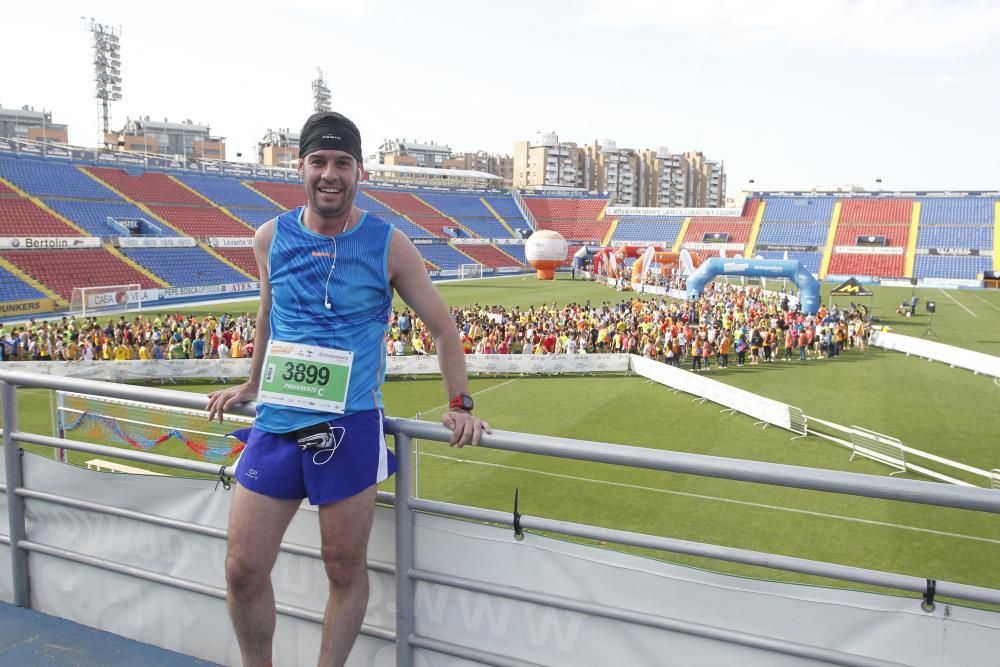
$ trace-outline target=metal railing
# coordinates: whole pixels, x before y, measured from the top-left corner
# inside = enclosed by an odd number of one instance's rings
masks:
[[[526,664],[517,660],[418,635],[415,628],[414,603],[416,582],[429,582],[703,637],[792,656],[848,665],[870,665],[887,663],[857,655],[675,619],[665,619],[607,605],[590,603],[429,572],[415,566],[416,513],[430,513],[576,537],[783,570],[922,594],[927,591],[928,579],[593,526],[463,506],[414,497],[413,439],[447,441],[452,434],[440,424],[388,417],[386,431],[394,436],[398,468],[395,497],[380,492],[380,502],[395,501],[396,565],[369,561],[369,570],[396,574],[396,632],[363,625],[364,634],[396,642],[397,665],[413,665],[415,647],[494,665]],[[42,553],[215,597],[225,597],[222,589],[33,542],[25,531],[24,500],[28,498],[83,508],[225,539],[226,531],[24,488],[18,444],[25,443],[63,448],[230,478],[235,471],[228,467],[22,432],[18,429],[16,387],[59,389],[114,398],[139,400],[204,411],[208,399],[204,395],[152,388],[0,370],[0,385],[5,423],[3,438],[7,480],[9,538],[11,565],[15,604],[30,606],[27,553]],[[484,448],[748,482],[1000,514],[1000,494],[994,490],[801,467],[510,432],[496,431],[481,440]],[[1000,590],[936,580],[936,595],[1000,606]],[[278,612],[321,624],[322,614],[289,605],[279,605]],[[281,550],[320,559],[319,549],[283,543]],[[253,405],[243,405],[233,413],[253,416]]]

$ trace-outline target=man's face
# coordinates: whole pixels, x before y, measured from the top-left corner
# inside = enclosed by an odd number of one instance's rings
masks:
[[[347,214],[351,210],[358,187],[359,175],[359,166],[354,157],[343,151],[328,149],[315,151],[299,160],[299,171],[303,178],[310,207],[314,212],[324,218],[337,218]]]

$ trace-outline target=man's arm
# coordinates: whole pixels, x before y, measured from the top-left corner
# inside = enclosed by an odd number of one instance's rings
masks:
[[[392,286],[428,327],[434,340],[443,381],[449,399],[467,391],[467,374],[464,354],[455,324],[444,303],[428,276],[423,259],[414,245],[398,228],[392,235],[389,257],[389,279]],[[463,410],[449,410],[442,418],[443,423],[453,432],[451,443],[460,447],[470,443],[478,445],[482,432],[490,433],[489,424]]]
[[[273,237],[275,220],[271,220],[262,225],[255,234],[253,247],[259,273],[261,286],[253,353],[249,378],[244,384],[210,393],[207,410],[210,420],[218,417],[219,421],[223,421],[225,412],[231,407],[254,399],[258,392],[266,349],[270,334],[269,316],[271,309],[271,290],[269,282],[269,253]]]

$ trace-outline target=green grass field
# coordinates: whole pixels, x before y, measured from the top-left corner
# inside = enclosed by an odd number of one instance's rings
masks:
[[[1000,589],[1000,516],[787,489],[472,448],[457,450],[438,443],[421,442],[417,468],[419,496],[511,512],[515,488],[520,489],[521,513],[989,587]],[[512,377],[473,377],[469,386],[477,401],[477,411],[499,429],[887,476],[889,468],[866,460],[849,461],[849,451],[816,437],[792,441],[790,433],[773,428],[761,429],[748,416],[721,414],[719,406],[698,402],[638,377]],[[865,356],[853,350],[834,360],[782,363],[712,372],[707,376],[802,408],[808,415],[845,425],[855,424],[900,438],[904,444],[982,469],[1000,468],[1000,386],[990,378],[897,353],[870,350]],[[928,299],[938,302],[933,322],[934,340],[1000,356],[1000,292],[917,290],[921,312],[913,319],[893,315],[897,305],[911,296],[911,289],[875,287],[873,314],[898,333],[922,336],[929,323],[922,304]],[[563,280],[547,283],[522,277],[439,285],[448,304],[534,305],[616,301],[628,296],[589,282]],[[388,415],[439,420],[447,397],[439,380],[433,379],[389,379],[384,389]],[[767,570],[631,549],[648,556],[740,575],[841,586],[845,584]],[[21,402],[22,429],[51,431],[47,392],[27,390]],[[188,449],[177,442],[153,451],[187,457]],[[219,386],[186,384],[179,389],[207,392]],[[190,311],[219,313],[227,308],[218,304]],[[229,312],[244,312],[254,304],[239,303]],[[91,457],[75,454],[73,463]]]

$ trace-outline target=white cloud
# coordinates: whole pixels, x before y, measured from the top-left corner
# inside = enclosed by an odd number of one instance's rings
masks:
[[[720,0],[701,2],[686,0],[617,0],[613,3],[595,2],[588,5],[579,18],[585,24],[615,28],[651,28],[693,40],[703,40],[708,47],[724,52],[741,51],[765,45],[769,48],[854,54],[877,54],[931,59],[963,57],[988,47],[995,48],[1000,26],[1000,3],[990,0],[946,1],[922,0]]]

